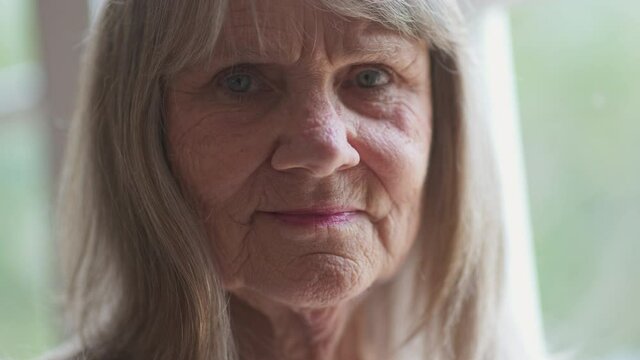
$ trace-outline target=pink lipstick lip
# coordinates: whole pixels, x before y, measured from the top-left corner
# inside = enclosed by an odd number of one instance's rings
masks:
[[[277,214],[292,215],[315,215],[319,216],[324,215],[330,215],[348,213],[354,213],[360,211],[360,210],[353,208],[313,208],[309,209],[290,210],[284,211],[274,211],[269,213]]]

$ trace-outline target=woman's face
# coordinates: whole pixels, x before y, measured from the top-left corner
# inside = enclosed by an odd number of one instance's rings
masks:
[[[431,135],[431,110],[428,47],[422,42],[411,40],[371,22],[346,20],[315,9],[298,0],[256,2],[260,34],[256,31],[251,8],[245,1],[233,1],[212,61],[179,73],[169,84],[167,100],[167,142],[170,163],[180,182],[194,200],[214,250],[213,256],[226,287],[231,292],[261,298],[296,307],[324,307],[354,297],[379,280],[389,277],[403,260],[417,234]]]

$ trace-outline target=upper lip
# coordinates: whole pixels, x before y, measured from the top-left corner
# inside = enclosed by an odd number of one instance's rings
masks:
[[[264,212],[290,215],[328,215],[341,213],[362,211],[361,209],[354,207],[348,207],[339,206],[335,207],[317,207],[307,208],[291,209],[271,211],[266,211]]]

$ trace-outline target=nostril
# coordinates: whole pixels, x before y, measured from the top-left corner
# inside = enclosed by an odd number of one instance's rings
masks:
[[[356,149],[347,141],[345,141],[345,147],[343,156],[344,156],[343,164],[337,169],[341,171],[355,166],[360,163],[360,155]]]

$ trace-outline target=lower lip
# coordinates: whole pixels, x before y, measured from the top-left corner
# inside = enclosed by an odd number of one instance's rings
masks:
[[[343,224],[350,222],[357,216],[358,212],[355,211],[351,212],[343,212],[327,214],[297,214],[269,213],[280,221],[288,224],[301,225],[327,226]]]

